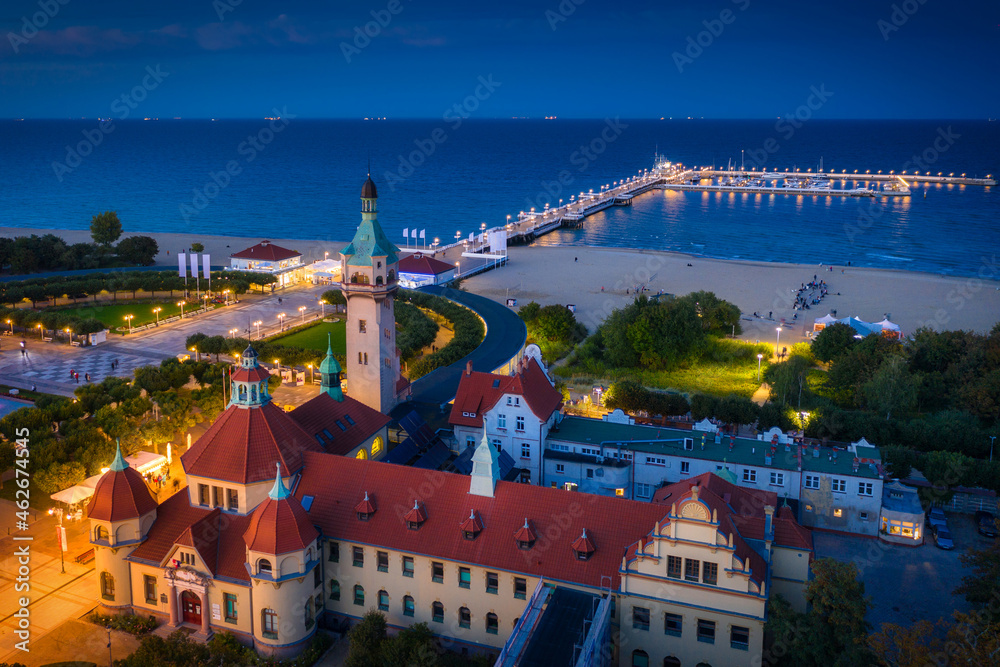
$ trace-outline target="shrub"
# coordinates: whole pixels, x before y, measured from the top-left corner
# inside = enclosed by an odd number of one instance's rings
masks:
[[[130,614],[106,615],[94,612],[86,618],[92,623],[113,629],[123,631],[136,636],[144,635],[150,632],[157,627],[157,622],[155,617],[151,615],[147,616],[142,616]]]

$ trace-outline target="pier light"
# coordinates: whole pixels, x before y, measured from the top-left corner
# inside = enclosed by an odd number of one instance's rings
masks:
[[[954,175],[953,171],[952,173],[949,174],[949,177],[953,177]]]
[[[942,176],[942,172],[939,172],[938,175],[939,177]]]
[[[894,174],[894,170],[892,170],[889,172],[891,176],[892,175]]]
[[[905,169],[904,171],[901,172],[904,176],[907,172]]]
[[[858,170],[855,170],[854,173],[857,174],[858,172]]]
[[[963,173],[960,175],[964,178],[966,175],[967,174]]]
[[[563,201],[563,199],[559,199],[559,207],[562,207]]]
[[[866,170],[865,174],[866,172],[866,174],[870,174],[870,170]]]
[[[930,173],[929,170],[927,173],[926,171],[926,175],[928,175],[929,177]]]
[[[484,222],[482,222],[480,226],[481,231],[485,231],[486,227],[486,223]],[[545,205],[548,206],[548,204]]]
[[[882,170],[878,170],[878,172],[876,173],[881,174],[882,172]]]

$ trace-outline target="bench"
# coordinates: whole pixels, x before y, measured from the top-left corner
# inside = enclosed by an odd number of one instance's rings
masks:
[[[76,557],[75,562],[82,564],[87,564],[95,559],[95,550],[96,549],[92,548],[82,553]]]
[[[42,339],[44,343],[45,342],[50,342],[54,339],[51,337],[44,337],[44,335]]]
[[[79,341],[71,341],[71,346],[77,346],[77,347],[81,346],[81,342]]]

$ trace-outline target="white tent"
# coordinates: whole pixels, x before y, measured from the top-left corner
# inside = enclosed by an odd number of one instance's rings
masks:
[[[153,473],[163,466],[167,465],[167,457],[146,451],[138,451],[135,455],[126,457],[125,460],[128,465],[136,470],[141,474]]]
[[[341,263],[339,260],[327,259],[317,261],[305,266],[305,271],[306,277],[311,279],[320,277],[333,278],[339,278],[341,271]]]
[[[828,313],[826,316],[814,319],[814,331],[819,331],[831,324],[837,322],[837,318],[832,315]]]
[[[889,331],[894,332],[898,336],[902,336],[900,326],[892,322],[885,317],[882,321],[875,323],[875,326],[880,326],[883,332]]]
[[[94,488],[84,486],[80,484],[68,488],[50,495],[51,499],[71,506],[89,498],[94,494]]]

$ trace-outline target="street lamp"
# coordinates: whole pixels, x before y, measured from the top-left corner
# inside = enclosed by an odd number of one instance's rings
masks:
[[[252,323],[254,324],[252,325],[256,326],[258,335],[258,339],[260,339],[260,327],[262,323],[262,320],[258,320]]]
[[[227,289],[222,292],[225,296],[226,302],[225,300],[225,305],[227,305],[228,307],[230,290],[228,289]]]
[[[233,328],[229,330],[229,332],[230,336],[235,339],[235,335],[238,331],[238,328]]]
[[[764,355],[759,353],[758,355],[757,353],[758,365],[758,383],[761,379],[761,364],[763,356]]]
[[[10,319],[6,319],[6,323],[9,324],[11,336],[13,333],[12,321]]]
[[[200,359],[200,354],[195,345],[195,347],[190,348],[191,352],[195,353],[196,357],[196,362],[201,360]]]
[[[324,260],[328,259],[329,255],[329,251],[326,251],[324,254]]]
[[[58,542],[57,546],[60,552],[61,568],[61,573],[65,574],[63,549],[63,545],[65,530],[63,527],[63,520],[64,510],[61,508],[53,508],[48,511],[49,515],[55,514],[58,518],[58,525],[57,530],[58,536]]]
[[[776,343],[775,356],[778,357],[779,352],[780,334],[782,330],[782,326],[781,328],[780,326],[776,328],[777,334],[776,339]]]
[[[40,334],[40,338],[43,338],[44,336],[42,326],[42,324],[36,324],[36,328],[39,330]]]
[[[276,369],[280,371],[280,360],[278,359],[274,359],[274,363],[276,367]]]
[[[279,320],[280,332],[283,332],[283,323],[286,316],[286,314],[285,313],[281,313],[276,316]]]
[[[306,306],[302,306],[298,308],[301,318],[301,323],[304,324],[305,322],[304,318],[304,314],[306,310]]]
[[[325,317],[325,305],[328,303],[324,300],[321,300],[318,302],[320,306],[321,304],[322,312],[322,317],[326,318]]]
[[[162,310],[162,308],[161,307],[157,307],[153,309],[154,314],[156,318],[156,326],[158,326],[158,318],[159,314]]]
[[[129,333],[130,334],[132,333],[131,326],[131,322],[134,317],[134,315],[129,315],[124,316],[124,318],[127,322],[128,323]]]
[[[183,319],[184,313],[184,306],[187,302],[183,300],[178,302],[177,303],[176,305],[180,307],[181,311],[181,319]]]
[[[307,364],[307,368],[309,369],[309,375],[310,373],[309,380],[310,384],[314,383],[313,382],[313,368],[312,364]]]

